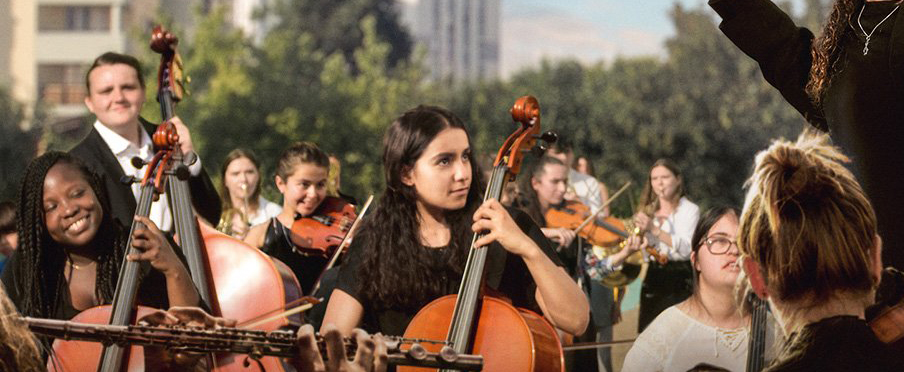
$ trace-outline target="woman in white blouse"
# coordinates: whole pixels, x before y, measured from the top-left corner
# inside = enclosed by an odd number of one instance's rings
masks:
[[[219,229],[239,239],[243,239],[250,227],[267,221],[281,212],[282,207],[260,196],[260,188],[261,180],[258,162],[252,151],[240,148],[234,150],[229,153],[223,163],[220,176],[223,208],[224,212],[218,225]]]
[[[749,341],[750,317],[739,311],[735,295],[735,286],[739,273],[737,237],[739,222],[737,209],[729,207],[710,209],[700,218],[700,223],[693,235],[690,254],[694,275],[694,292],[688,299],[663,311],[639,336],[626,356],[622,372],[688,371],[705,364],[709,370],[745,371]],[[765,345],[767,362],[772,358],[772,344],[775,338],[774,320],[767,315]]]
[[[638,329],[639,333],[663,310],[687,298],[691,293],[692,274],[689,262],[691,251],[691,240],[699,215],[699,207],[686,198],[684,185],[680,171],[674,163],[667,159],[659,159],[651,168],[650,174],[642,194],[640,209],[633,218],[636,227],[642,231],[652,246],[669,259],[666,265],[651,262],[642,286]]]

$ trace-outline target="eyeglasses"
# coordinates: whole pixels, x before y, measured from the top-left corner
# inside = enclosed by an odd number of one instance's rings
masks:
[[[704,243],[711,254],[716,255],[726,254],[730,249],[733,244],[737,249],[738,245],[736,240],[732,240],[726,237],[722,236],[714,236],[706,239]]]

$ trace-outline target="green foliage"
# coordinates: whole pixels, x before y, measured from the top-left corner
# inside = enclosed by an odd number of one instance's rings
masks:
[[[543,128],[571,137],[578,154],[590,158],[600,178],[613,190],[632,180],[635,186],[612,206],[617,215],[629,215],[655,159],[669,157],[681,164],[691,198],[703,206],[742,203],[742,183],[747,176],[755,153],[776,136],[795,137],[805,122],[761,77],[757,66],[720,34],[710,14],[701,8],[687,9],[677,6],[671,12],[677,34],[666,42],[667,58],[621,58],[607,64],[583,65],[575,61],[544,61],[538,67],[521,71],[507,81],[486,81],[467,84],[426,83],[422,51],[400,59],[397,42],[388,41],[381,28],[381,17],[357,1],[325,2],[298,0],[281,4],[286,20],[257,45],[226,26],[224,11],[215,11],[204,17],[193,39],[180,44],[188,73],[193,77],[192,94],[177,110],[193,131],[193,139],[208,170],[218,170],[225,155],[236,147],[250,148],[258,154],[264,177],[264,195],[272,200],[280,200],[272,181],[276,162],[283,149],[296,140],[314,141],[343,161],[343,190],[360,198],[383,189],[380,159],[382,132],[398,114],[421,103],[445,106],[462,117],[470,127],[475,151],[484,163],[495,155],[499,145],[515,129],[508,111],[517,97],[530,93],[541,101]],[[336,8],[300,15],[296,13],[310,7]],[[335,41],[339,34],[354,41]]]
[[[0,176],[0,200],[11,200],[17,196],[20,180],[28,163],[36,154],[38,141],[40,137],[40,128],[35,126],[27,130],[22,129],[21,125],[25,119],[26,112],[24,107],[13,99],[5,87],[0,87],[0,160]]]

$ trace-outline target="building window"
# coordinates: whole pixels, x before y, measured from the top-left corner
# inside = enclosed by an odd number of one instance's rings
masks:
[[[111,28],[111,10],[110,6],[68,6],[44,5],[39,7],[38,18],[38,25],[39,31],[109,31]]]
[[[42,102],[52,104],[82,104],[86,95],[86,89],[84,85],[84,72],[88,66],[81,64],[42,64],[38,66],[38,80],[39,98]]]

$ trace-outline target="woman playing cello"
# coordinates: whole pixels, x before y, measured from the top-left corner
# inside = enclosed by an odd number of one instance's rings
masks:
[[[64,153],[50,152],[34,160],[26,170],[19,197],[19,225],[20,246],[1,277],[10,297],[22,315],[45,318],[70,319],[82,310],[111,302],[126,249],[128,231],[114,221],[109,213],[109,203],[102,189],[102,182],[79,160]],[[186,268],[171,244],[149,219],[140,218],[147,228],[136,229],[132,246],[144,252],[137,256],[129,256],[130,260],[148,261],[153,269],[143,274],[138,297],[139,303],[157,308],[166,308],[172,305],[197,306],[200,300]]]
[[[346,335],[362,321],[365,329],[399,336],[420,308],[436,298],[457,292],[474,230],[488,233],[476,245],[488,245],[488,257],[486,280],[489,287],[508,296],[515,305],[540,310],[555,326],[572,334],[581,334],[588,323],[588,305],[583,293],[561,267],[561,263],[539,229],[528,216],[521,213],[510,214],[498,201],[492,199],[481,205],[481,173],[472,159],[471,141],[463,122],[448,110],[437,107],[420,106],[405,113],[393,122],[384,136],[383,149],[384,174],[387,186],[373,214],[368,216],[351,246],[345,263],[341,268],[338,288],[332,293],[323,326],[334,324]]]

